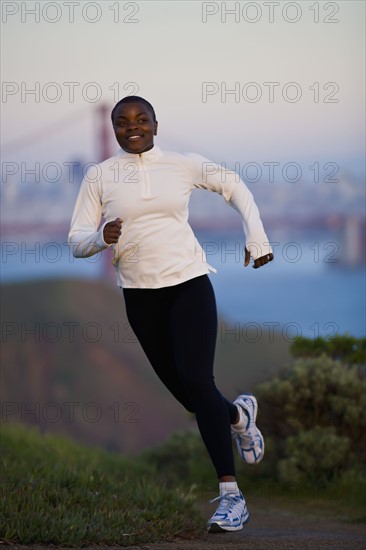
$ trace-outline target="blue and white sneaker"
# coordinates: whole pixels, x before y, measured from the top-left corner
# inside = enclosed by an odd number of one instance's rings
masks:
[[[214,515],[209,519],[207,526],[207,531],[211,533],[226,531],[237,531],[243,529],[243,524],[249,521],[249,514],[246,506],[246,502],[242,493],[228,493],[211,500],[210,503],[219,500],[219,505]]]
[[[240,456],[246,463],[253,464],[257,464],[263,459],[265,447],[263,437],[260,431],[256,425],[256,419],[258,407],[256,398],[251,394],[240,394],[233,403],[242,409],[241,417],[245,417],[247,421],[245,426],[243,428],[243,422],[240,422],[241,428],[235,428],[235,425],[231,425],[231,429],[232,437],[236,444]]]

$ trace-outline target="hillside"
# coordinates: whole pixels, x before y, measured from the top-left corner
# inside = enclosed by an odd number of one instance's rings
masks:
[[[134,453],[163,440],[177,430],[192,427],[192,418],[161,384],[149,364],[127,321],[122,292],[113,286],[99,281],[81,280],[49,280],[1,286],[2,343],[1,399],[3,421],[19,420],[29,424],[37,424],[42,431],[67,434],[81,442],[120,452]],[[230,398],[234,398],[238,391],[251,391],[257,382],[272,374],[290,360],[287,342],[277,335],[272,343],[263,338],[256,343],[220,337],[219,331],[216,360],[216,379],[218,387]]]

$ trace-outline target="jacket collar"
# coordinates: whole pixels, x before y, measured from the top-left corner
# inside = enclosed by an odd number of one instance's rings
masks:
[[[132,160],[135,159],[142,158],[147,161],[152,161],[156,160],[162,156],[163,154],[162,150],[158,146],[154,144],[153,148],[148,151],[144,152],[140,154],[131,153],[124,151],[121,147],[118,151],[116,156],[119,158],[128,158]]]

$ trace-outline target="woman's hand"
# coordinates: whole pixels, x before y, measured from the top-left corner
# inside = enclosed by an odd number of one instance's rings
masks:
[[[274,259],[274,256],[272,252],[254,260],[254,263],[253,268],[257,269],[258,268],[266,264]],[[248,266],[250,262],[250,253],[246,247],[245,250],[245,256],[244,267]]]
[[[104,227],[103,231],[103,235],[104,241],[108,244],[110,244],[117,243],[119,238],[121,234],[122,222],[124,221],[120,218],[116,218],[116,219],[112,221],[107,223]]]

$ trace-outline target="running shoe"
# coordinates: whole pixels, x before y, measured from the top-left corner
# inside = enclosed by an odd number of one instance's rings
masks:
[[[207,526],[207,531],[211,533],[226,531],[237,531],[243,529],[243,524],[249,521],[249,514],[246,506],[246,502],[242,493],[228,493],[222,496],[217,497],[209,502],[211,503],[219,499],[219,505],[214,515],[209,519]]]
[[[236,430],[235,425],[231,425],[231,429],[232,437],[236,444],[239,454],[244,461],[249,464],[258,464],[263,458],[265,449],[263,436],[256,425],[256,419],[258,407],[256,398],[251,394],[240,394],[233,403],[243,409],[246,414],[247,422],[246,427]]]

